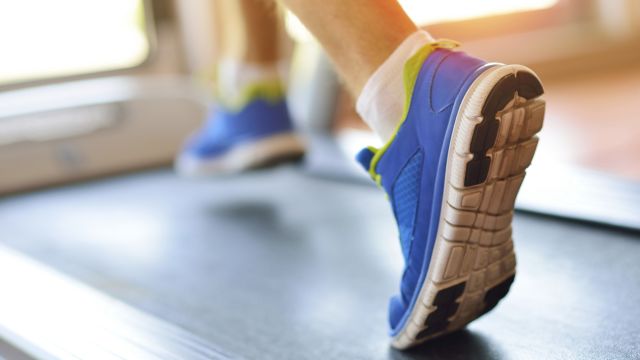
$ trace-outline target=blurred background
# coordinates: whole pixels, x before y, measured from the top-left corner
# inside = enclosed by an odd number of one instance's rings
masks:
[[[384,322],[385,294],[379,302],[363,306],[357,296],[372,294],[367,285],[353,294],[347,290],[359,287],[343,279],[343,273],[361,281],[367,268],[388,281],[378,293],[392,292],[402,262],[397,250],[388,250],[396,238],[386,205],[364,173],[355,166],[352,155],[378,141],[354,111],[354,102],[337,79],[330,63],[315,40],[292,14],[286,14],[282,33],[288,44],[282,54],[289,69],[288,90],[291,113],[312,146],[302,166],[271,170],[234,179],[185,182],[174,177],[169,168],[182,142],[200,123],[212,98],[209,89],[217,34],[215,4],[208,0],[0,0],[0,244],[17,253],[5,256],[4,274],[16,273],[9,265],[25,270],[28,266],[13,258],[20,252],[147,313],[188,331],[190,336],[175,329],[147,339],[148,348],[171,337],[187,338],[181,343],[196,344],[193,333],[234,353],[254,358],[266,349],[273,358],[283,354],[269,347],[276,343],[308,348],[312,342],[284,336],[304,327],[308,320],[323,322],[324,316],[350,318],[370,308],[381,313],[373,317]],[[532,67],[543,80],[548,105],[540,146],[518,201],[518,210],[544,215],[521,225],[530,235],[548,226],[568,226],[560,238],[576,238],[595,231],[623,231],[624,236],[640,230],[640,2],[636,0],[450,0],[433,5],[432,1],[400,0],[415,21],[437,37],[452,38],[464,43],[462,49],[482,58]],[[0,338],[13,338],[3,346],[9,351],[37,329],[44,332],[41,322],[25,322],[20,312],[0,313]],[[271,326],[278,314],[288,312],[280,330],[284,337],[262,342],[243,316],[243,312],[260,317],[256,321]],[[274,305],[266,310],[248,299],[256,299],[259,293],[274,301],[285,293],[293,305]],[[316,284],[311,290],[297,288],[296,266],[314,264],[310,273],[298,273]],[[342,254],[362,251],[369,240],[376,242],[367,251],[369,260],[352,264]],[[377,337],[363,347],[377,354],[366,358],[391,357]],[[320,326],[309,333],[331,345],[338,335],[327,335]],[[319,302],[312,294],[323,294],[342,306],[341,310]],[[242,352],[243,336],[264,346]],[[133,332],[164,325],[148,325],[148,320],[136,320]],[[309,319],[295,311],[322,308]],[[222,350],[201,350],[211,357],[226,356]],[[363,238],[345,245],[327,239]],[[639,257],[638,245],[620,252]],[[229,277],[245,278],[246,285],[238,287]],[[581,222],[596,224],[575,234]],[[18,331],[6,324],[33,324]],[[228,332],[213,331],[223,322]],[[357,332],[340,336],[355,341]],[[369,219],[378,219],[375,227],[367,228]],[[73,325],[64,330],[79,336]],[[345,224],[344,219],[355,219],[356,225]],[[11,279],[2,278],[6,290]]]
[[[0,2],[0,40],[3,50],[0,65],[0,194],[169,164],[184,138],[198,126],[211,95],[208,90],[216,51],[215,5],[208,0],[192,0],[187,2],[118,0],[109,2],[60,0],[52,4],[29,0],[18,3]],[[449,1],[432,10],[429,2],[400,1],[417,23],[422,24],[437,37],[455,38],[464,44],[463,50],[494,61],[525,64],[535,69],[544,80],[548,96],[548,117],[534,171],[544,167],[542,173],[565,179],[560,183],[580,188],[592,178],[620,180],[618,187],[632,187],[640,179],[637,110],[633,105],[639,81],[640,35],[639,4],[631,0],[600,1],[546,0],[469,2],[464,0]],[[361,176],[348,160],[361,146],[376,141],[353,111],[353,100],[345,93],[318,45],[294,16],[287,14],[283,38],[293,38],[284,48],[283,58],[290,68],[290,106],[298,126],[319,140],[328,134],[346,156],[344,161],[322,157],[328,151],[312,151],[308,168],[340,177]],[[627,226],[638,226],[638,217],[630,218],[624,195],[614,194],[621,202],[617,215],[597,214],[601,206],[592,195],[566,199],[571,204],[557,204],[555,195],[546,201],[539,199],[545,176],[539,176],[521,197],[520,206],[570,216],[575,216]],[[577,208],[584,208],[584,214],[577,214]]]

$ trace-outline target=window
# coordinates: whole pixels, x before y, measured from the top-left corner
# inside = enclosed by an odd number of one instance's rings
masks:
[[[99,72],[133,67],[140,64],[146,60],[150,51],[143,0],[22,0],[18,1],[0,0],[0,85]]]

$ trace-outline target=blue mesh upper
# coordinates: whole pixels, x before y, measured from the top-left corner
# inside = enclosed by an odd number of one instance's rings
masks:
[[[213,108],[208,115],[204,125],[187,143],[183,151],[199,158],[211,158],[222,154],[240,143],[248,142],[282,133],[290,132],[294,130],[285,99],[274,103],[260,98],[252,101],[238,111],[230,111],[220,107]]]
[[[402,249],[405,260],[408,259],[413,237],[413,232],[415,223],[417,206],[419,197],[419,188],[423,158],[423,152],[418,150],[410,159],[401,171],[393,186],[392,198],[394,211],[399,228],[399,232]]]
[[[404,328],[417,301],[428,272],[432,254],[440,224],[440,215],[446,172],[447,159],[451,137],[462,99],[472,83],[488,67],[485,62],[462,53],[439,48],[428,56],[418,73],[405,120],[398,129],[394,138],[384,149],[373,170],[378,181],[390,198],[398,225],[405,264],[398,295],[392,297],[389,310],[389,318],[392,336],[396,336]],[[371,163],[370,155],[365,152],[359,156],[360,163]]]

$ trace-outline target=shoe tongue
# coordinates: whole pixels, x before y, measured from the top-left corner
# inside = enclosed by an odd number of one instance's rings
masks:
[[[372,148],[363,148],[356,156],[356,160],[360,163],[366,172],[369,172],[371,162],[375,154],[375,153]]]

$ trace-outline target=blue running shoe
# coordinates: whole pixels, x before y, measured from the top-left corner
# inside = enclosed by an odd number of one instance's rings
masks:
[[[507,293],[514,279],[516,263],[511,228],[515,199],[539,141],[535,134],[541,129],[545,110],[545,103],[541,98],[543,88],[537,76],[524,66],[489,63],[450,49],[448,42],[430,44],[412,57],[405,66],[404,77],[407,96],[403,120],[390,141],[381,149],[367,148],[358,153],[358,160],[387,193],[397,222],[405,266],[398,295],[391,298],[389,309],[389,318],[393,347],[404,349],[433,338],[459,329],[493,308]]]
[[[305,148],[303,140],[294,130],[283,92],[276,89],[274,94],[273,87],[256,86],[250,89],[242,106],[229,106],[219,105],[211,109],[202,128],[189,139],[175,162],[175,169],[181,175],[189,177],[235,173],[251,169],[271,166],[290,161],[299,160],[304,156]]]

